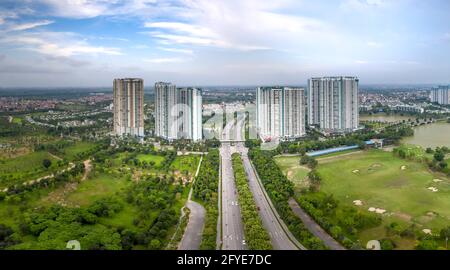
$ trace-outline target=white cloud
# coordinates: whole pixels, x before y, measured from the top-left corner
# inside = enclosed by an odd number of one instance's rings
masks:
[[[376,48],[380,48],[384,47],[384,44],[379,42],[372,41],[368,41],[370,42],[367,42],[367,45],[370,47]]]
[[[51,8],[51,12],[57,16],[65,17],[82,18],[89,18],[98,16],[107,13],[110,4],[114,4],[119,1],[113,0],[39,0]]]
[[[193,54],[193,50],[187,49],[172,48],[162,47],[158,47],[158,49],[170,52],[186,54],[192,55]]]
[[[0,25],[4,24],[6,21],[6,19],[15,18],[19,17],[17,12],[9,11],[0,10]]]
[[[204,27],[185,23],[173,22],[158,22],[150,23],[152,22],[148,22],[144,24],[144,26],[150,28],[164,29],[171,30],[176,32],[180,32],[199,37],[213,37],[218,35],[206,27]]]
[[[144,62],[156,64],[173,63],[185,62],[187,60],[183,58],[178,58],[172,57],[174,58],[158,58],[148,59],[144,59]]]
[[[342,40],[332,26],[319,20],[301,16],[290,15],[277,12],[277,9],[288,8],[297,3],[290,1],[281,1],[276,3],[261,1],[239,1],[235,0],[221,1],[193,0],[195,1],[182,1],[185,8],[171,13],[173,20],[145,22],[144,26],[153,30],[147,33],[165,44],[181,44],[199,46],[206,46],[246,51],[263,50],[285,50],[307,43],[326,41],[327,44],[334,43],[338,44],[337,39]],[[180,22],[181,18],[185,22]]]
[[[356,60],[355,63],[358,64],[368,64],[369,62],[365,60]]]
[[[42,26],[48,25],[53,23],[53,21],[48,20],[45,20],[41,21],[27,23],[19,24],[14,24],[7,28],[7,31],[20,31],[27,30]]]
[[[139,45],[135,45],[130,48],[139,49],[149,49],[150,47],[150,46],[143,44],[137,44]]]
[[[13,44],[17,45],[17,49],[26,49],[38,52],[39,53],[55,57],[69,57],[86,54],[95,55],[101,54],[112,55],[120,55],[122,54],[119,49],[115,48],[99,46],[93,46],[88,44],[84,41],[77,40],[73,33],[49,32],[36,32],[38,33],[33,33],[17,35],[11,35],[0,40],[0,42]]]
[[[137,15],[144,16],[158,13],[158,9],[154,5],[159,1],[155,0],[36,0],[46,5],[50,10],[50,14],[60,17],[79,18],[92,18],[100,16],[107,16],[124,14],[128,14],[133,16]],[[164,7],[164,4],[160,5]]]
[[[345,0],[341,3],[340,8],[350,10],[358,10],[360,11],[378,7],[378,8],[382,7],[386,7],[389,3],[385,0]]]

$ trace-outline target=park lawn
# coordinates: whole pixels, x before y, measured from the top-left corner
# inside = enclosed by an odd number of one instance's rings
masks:
[[[200,161],[200,156],[198,155],[184,155],[182,156],[177,156],[170,166],[170,169],[174,171],[178,171],[182,173],[187,172],[191,175],[194,175],[197,169],[199,161]]]
[[[64,157],[69,160],[72,160],[76,158],[76,155],[90,150],[95,147],[95,143],[89,142],[76,142],[74,145],[66,147],[64,150]]]
[[[162,162],[164,161],[164,157],[163,156],[147,154],[140,154],[135,157],[141,162],[145,161],[148,163],[152,161],[154,162],[156,167],[160,167]]]
[[[100,175],[95,175],[92,179],[88,179],[80,183],[75,191],[72,192],[67,195],[66,200],[72,204],[82,206],[90,205],[97,200],[101,198],[110,196],[125,189],[130,183],[125,177],[117,177],[112,175],[104,174],[98,174]]]
[[[115,214],[111,217],[104,217],[100,218],[99,223],[104,224],[102,225],[117,227],[121,227],[132,230],[136,228],[133,222],[138,216],[138,209],[133,205],[129,204],[122,200],[123,205],[123,209],[119,212]],[[146,221],[150,224],[155,220],[158,215],[158,212],[154,212]]]
[[[3,160],[0,164],[0,187],[7,186],[14,183],[19,183],[23,181],[37,178],[52,173],[51,170],[57,168],[57,159],[56,159],[46,151],[37,151],[39,152],[34,152],[24,155],[19,156],[15,158]],[[43,159],[49,159],[52,163],[51,167],[47,171],[43,166]],[[10,175],[15,179],[7,179],[6,176]]]
[[[383,216],[383,226],[393,221],[405,226],[414,223],[421,227],[437,232],[442,228],[449,225],[450,213],[450,180],[440,174],[436,174],[429,171],[425,164],[401,159],[388,152],[377,150],[371,150],[343,157],[330,162],[318,164],[318,172],[322,178],[321,191],[332,194],[344,204],[353,205],[353,200],[363,200],[363,206],[358,206],[365,208],[373,207],[388,210]],[[435,187],[440,190],[434,193],[426,188]],[[434,182],[433,179],[439,179],[443,182]],[[401,166],[406,166],[403,171]],[[360,236],[365,236],[363,231]]]
[[[23,120],[22,118],[17,117],[13,117],[12,123],[17,124],[21,124]]]
[[[299,189],[308,187],[307,176],[310,170],[310,169],[306,167],[299,164],[300,158],[299,156],[275,156],[274,159],[276,163],[289,180],[292,181],[296,189]]]

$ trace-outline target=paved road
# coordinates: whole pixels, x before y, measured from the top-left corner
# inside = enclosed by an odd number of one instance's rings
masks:
[[[231,151],[240,153],[242,157],[244,168],[247,174],[247,178],[249,179],[249,186],[255,200],[256,205],[259,209],[259,213],[264,227],[267,231],[271,238],[271,242],[274,249],[279,250],[296,250],[298,249],[290,240],[281,226],[270,206],[264,193],[261,186],[259,185],[258,180],[247,155],[248,149],[244,147],[244,143],[238,142],[240,143],[235,143],[235,147],[232,147]],[[230,126],[229,130],[233,130],[234,135],[233,139],[240,141],[243,139],[243,132],[244,119],[238,119],[237,123],[231,128]],[[227,126],[225,130],[228,131]]]
[[[243,164],[249,181],[249,187],[253,194],[256,204],[259,209],[259,214],[263,223],[264,227],[270,236],[273,249],[278,250],[296,250],[298,249],[290,240],[284,231],[281,225],[278,221],[269,204],[265,196],[256,176],[249,159],[245,151],[242,155]]]
[[[345,248],[333,238],[314,221],[306,212],[301,209],[297,202],[293,198],[289,198],[289,205],[293,211],[295,215],[296,215],[300,218],[307,229],[314,235],[323,241],[324,244],[329,248],[333,250],[345,250]]]
[[[294,245],[286,234],[271,208],[261,186],[258,182],[257,177],[247,154],[248,150],[243,143],[236,143],[236,150],[240,153],[247,176],[249,182],[249,186],[254,198],[256,205],[259,209],[259,214],[264,227],[270,236],[273,249],[278,250],[297,250],[298,248]],[[237,121],[236,129],[243,129],[244,120]],[[238,140],[242,138],[242,133],[237,131],[237,138]]]
[[[237,192],[235,182],[232,166],[231,157],[232,152],[230,144],[224,143],[220,149],[222,164],[221,170],[222,176],[222,250],[242,250],[246,248],[243,242],[244,238],[243,226],[241,217],[240,208],[238,204]]]
[[[234,175],[232,167],[231,156],[234,151],[234,147],[232,147],[230,143],[222,143],[220,150],[221,160],[222,190],[221,188],[222,208],[222,250],[242,250],[246,249],[244,242],[244,236],[243,227],[235,183]],[[236,137],[233,133],[234,121],[230,121],[225,127],[222,136],[223,139],[233,139]]]
[[[185,231],[182,239],[178,248],[180,250],[199,250],[202,238],[202,234],[203,232],[205,215],[206,211],[205,211],[204,207],[196,202],[189,200],[186,205],[190,210],[189,220]]]

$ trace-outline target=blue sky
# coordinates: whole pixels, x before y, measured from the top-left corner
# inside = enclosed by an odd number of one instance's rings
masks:
[[[450,83],[450,1],[444,0],[281,0],[275,1],[253,0],[50,0],[1,0],[0,5],[0,81],[2,86],[110,86],[114,77],[143,77],[147,86],[157,81],[170,81],[180,85],[252,85],[274,84],[303,85],[310,76],[350,75],[359,76],[362,84],[383,83]]]

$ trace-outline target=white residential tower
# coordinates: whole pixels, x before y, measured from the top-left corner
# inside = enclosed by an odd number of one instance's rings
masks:
[[[264,140],[276,138],[283,139],[297,138],[305,135],[305,92],[304,88],[276,87],[257,87],[257,120],[258,131],[260,135]]]
[[[197,141],[202,139],[202,90],[197,88],[176,88],[176,86],[169,83],[159,82],[155,84],[155,135],[168,140],[173,140],[185,138]]]
[[[321,129],[328,132],[334,132],[353,131],[359,127],[358,94],[359,80],[355,77],[321,77],[319,78],[312,78],[308,80],[308,124],[317,126]]]

